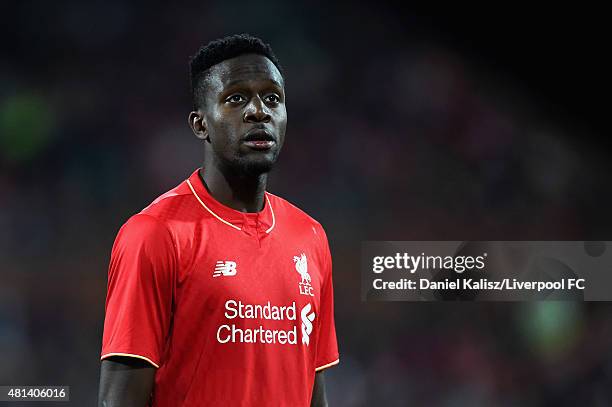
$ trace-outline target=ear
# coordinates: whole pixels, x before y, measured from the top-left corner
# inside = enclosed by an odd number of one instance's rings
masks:
[[[188,119],[189,125],[196,137],[203,140],[210,142],[210,140],[207,128],[203,114],[199,111],[193,111],[189,113]]]

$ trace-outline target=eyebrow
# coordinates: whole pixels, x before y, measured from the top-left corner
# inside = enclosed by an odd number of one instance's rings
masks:
[[[240,80],[235,80],[228,83],[224,86],[227,88],[233,87],[233,86],[247,82],[248,82],[248,80],[238,79]],[[273,79],[267,79],[267,80],[275,85],[279,88],[282,89],[283,87],[279,82]]]

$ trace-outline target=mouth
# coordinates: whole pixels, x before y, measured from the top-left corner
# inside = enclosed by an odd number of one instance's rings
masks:
[[[257,128],[249,131],[246,136],[243,140],[243,144],[248,147],[254,150],[263,151],[271,149],[276,143],[275,139],[269,131],[265,129]]]

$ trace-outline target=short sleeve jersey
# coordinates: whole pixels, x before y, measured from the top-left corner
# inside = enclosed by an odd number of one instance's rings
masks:
[[[222,205],[211,196],[196,170],[189,178],[157,199],[122,225],[113,247],[108,276],[108,288],[101,358],[127,356],[144,359],[157,368],[150,406],[310,406],[315,372],[339,363],[333,308],[332,263],[325,232],[319,223],[285,200],[266,192],[264,208],[260,213],[243,213]]]

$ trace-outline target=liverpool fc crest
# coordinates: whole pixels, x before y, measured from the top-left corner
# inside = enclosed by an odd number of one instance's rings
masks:
[[[302,253],[299,257],[294,255],[293,260],[295,263],[295,267],[301,278],[301,282],[298,283],[299,287],[300,294],[310,296],[314,296],[313,292],[313,288],[311,284],[311,278],[308,272],[307,267],[307,259],[306,254]]]

